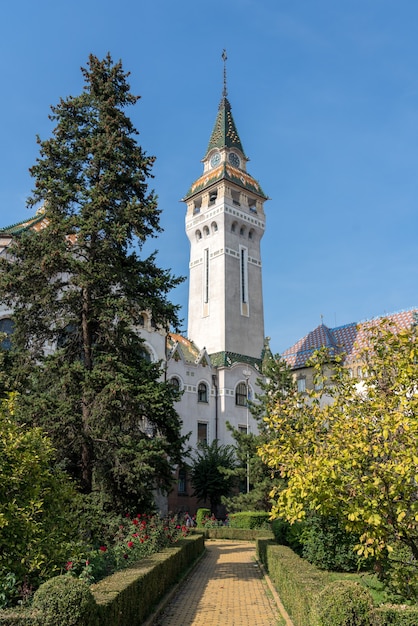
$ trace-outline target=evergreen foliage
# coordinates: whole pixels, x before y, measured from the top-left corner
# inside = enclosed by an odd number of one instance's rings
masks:
[[[2,303],[13,308],[15,328],[12,353],[14,364],[13,387],[21,391],[16,415],[24,422],[42,427],[52,439],[60,462],[77,480],[85,494],[97,490],[107,493],[114,508],[144,511],[152,505],[152,489],[170,489],[172,465],[180,461],[184,442],[181,436],[181,424],[173,405],[179,394],[174,388],[162,381],[160,363],[152,363],[136,330],[141,323],[142,312],[149,311],[155,328],[177,324],[177,309],[167,298],[169,291],[181,281],[156,265],[155,254],[143,259],[140,255],[143,243],[160,231],[156,196],[147,190],[154,158],[147,155],[135,140],[138,133],[124,111],[139,99],[131,93],[121,62],[114,63],[109,55],[101,61],[91,54],[87,68],[81,70],[86,84],[81,95],[61,100],[52,110],[51,120],[56,124],[51,139],[40,141],[40,156],[31,170],[36,185],[28,204],[31,208],[42,201],[47,226],[37,232],[25,232],[16,236],[8,257],[0,260],[0,290]]]
[[[217,506],[221,504],[222,496],[229,495],[233,487],[235,481],[234,477],[227,474],[227,470],[231,469],[235,466],[236,462],[234,450],[232,446],[222,445],[216,439],[210,444],[200,444],[196,457],[193,461],[191,468],[191,480],[194,490],[194,494],[200,500],[210,502],[211,513],[216,515]]]
[[[258,379],[257,383],[261,390],[261,394],[256,394],[255,401],[249,402],[249,408],[258,425],[257,433],[243,433],[227,424],[235,440],[236,452],[238,462],[235,468],[228,473],[235,476],[241,487],[240,492],[230,497],[224,497],[222,501],[229,511],[244,511],[248,510],[261,511],[270,511],[272,503],[270,493],[274,485],[278,486],[284,482],[280,479],[279,472],[273,470],[262,459],[258,453],[258,449],[270,439],[270,432],[263,419],[269,412],[272,405],[287,394],[289,390],[295,387],[291,371],[284,360],[278,355],[267,360],[263,366],[263,378]],[[250,489],[247,494],[245,486],[247,477],[247,462],[249,466],[249,477]]]

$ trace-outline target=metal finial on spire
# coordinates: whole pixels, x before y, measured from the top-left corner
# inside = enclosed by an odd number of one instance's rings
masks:
[[[224,68],[223,72],[224,76],[223,87],[223,97],[227,97],[227,88],[226,69],[226,64],[227,56],[226,51],[224,48],[222,54],[222,59],[224,63]]]

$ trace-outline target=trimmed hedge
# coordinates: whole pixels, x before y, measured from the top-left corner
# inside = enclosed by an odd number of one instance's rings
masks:
[[[199,532],[203,532],[206,538],[213,539],[219,539],[243,541],[254,541],[262,538],[269,539],[273,539],[273,534],[267,530],[253,529],[232,528],[228,526],[207,528],[197,531]]]
[[[418,606],[394,605],[383,605],[374,609],[371,614],[371,622],[370,626],[417,626],[418,622]]]
[[[257,557],[265,567],[286,609],[296,626],[317,626],[312,616],[316,598],[330,581],[326,572],[322,572],[299,557],[288,547],[275,544],[273,540],[258,539],[257,544]]]
[[[276,544],[273,540],[263,539],[256,539],[257,558],[265,567],[287,611],[291,617],[295,626],[323,626],[317,611],[317,603],[321,593],[327,593],[325,590],[328,584],[328,593],[331,593],[333,586],[328,573],[315,567],[299,557],[288,547]],[[418,606],[394,605],[384,605],[370,609],[368,626],[418,626]],[[347,621],[346,624],[351,626],[364,623],[360,621]]]
[[[245,529],[266,528],[270,530],[271,526],[269,521],[270,515],[268,512],[263,512],[243,511],[245,512],[240,512],[229,514],[228,518],[230,527],[235,528]]]
[[[174,584],[180,580],[194,562],[204,551],[204,534],[194,534],[180,540],[175,544],[139,562],[136,566],[116,573],[89,587],[97,604],[96,611],[101,626],[140,626]],[[44,626],[45,622],[40,611],[24,609],[0,611],[0,626]],[[68,623],[63,619],[62,624]]]
[[[365,626],[370,626],[370,614],[373,607],[373,600],[368,590],[359,583],[348,580],[337,580],[328,584],[321,592],[318,596],[315,605],[315,614],[318,618],[318,623],[322,626]]]

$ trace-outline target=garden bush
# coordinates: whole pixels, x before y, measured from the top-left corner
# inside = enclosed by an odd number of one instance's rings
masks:
[[[205,519],[209,518],[211,513],[209,508],[200,508],[197,510],[196,519],[196,523],[198,527],[203,527],[204,525]]]
[[[359,543],[359,536],[352,533],[348,533],[338,520],[330,516],[309,515],[303,524],[299,538],[302,545],[301,556],[320,569],[331,571],[352,572],[364,567],[368,569],[372,566],[371,562],[360,561],[354,547]]]
[[[302,551],[301,535],[303,528],[303,522],[296,522],[292,525],[284,519],[274,519],[271,525],[271,528],[277,543],[283,545],[290,547],[293,551],[299,555],[301,555]]]
[[[261,512],[246,511],[230,514],[228,517],[230,527],[235,528],[248,529],[261,528],[270,530],[269,513],[267,512]]]
[[[97,606],[92,593],[89,587],[84,581],[76,579],[68,575],[62,575],[53,578],[43,583],[35,593],[33,601],[33,609],[40,611],[42,626],[98,626],[98,619]]]
[[[330,582],[318,595],[317,601],[314,611],[318,617],[320,626],[370,626],[370,614],[373,608],[373,601],[371,596],[368,591],[357,582],[345,580]]]

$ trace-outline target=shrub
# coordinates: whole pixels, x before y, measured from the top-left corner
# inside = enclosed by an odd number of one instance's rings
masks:
[[[196,523],[198,527],[200,527],[204,526],[205,517],[206,518],[210,517],[210,509],[206,508],[200,508],[197,510],[196,519]]]
[[[13,411],[14,396],[10,396],[8,403],[4,400],[0,402],[0,524],[1,570],[7,575],[8,571],[15,576],[17,585],[35,585],[56,573],[65,556],[65,543],[74,535],[74,528],[72,514],[73,503],[78,496],[73,485],[65,474],[54,463],[55,454],[50,441],[40,428],[31,428],[17,423]],[[6,587],[10,588],[10,576]]]
[[[33,608],[40,611],[42,618],[42,626],[95,626],[98,624],[97,611],[97,606],[89,587],[84,581],[76,579],[67,575],[62,575],[50,579],[40,586],[35,593],[33,603]]]
[[[370,613],[373,608],[373,602],[371,596],[368,591],[357,582],[345,580],[331,582],[319,593],[315,609],[321,626],[370,626]]]
[[[303,522],[296,522],[292,525],[285,520],[279,518],[274,520],[272,523],[271,528],[277,543],[290,547],[295,552],[300,556],[302,552],[301,536],[303,528]]]
[[[304,523],[300,537],[302,548],[301,556],[317,567],[321,569],[333,571],[345,571],[349,572],[358,570],[360,562],[355,550],[355,546],[359,543],[359,537],[352,533],[348,533],[342,526],[338,519],[328,516],[324,516],[316,515],[310,515]],[[363,561],[363,565],[367,564]]]
[[[235,528],[247,529],[260,528],[266,529],[270,530],[270,525],[269,518],[270,516],[268,512],[261,512],[246,511],[242,512],[239,512],[229,515],[229,526]]]

